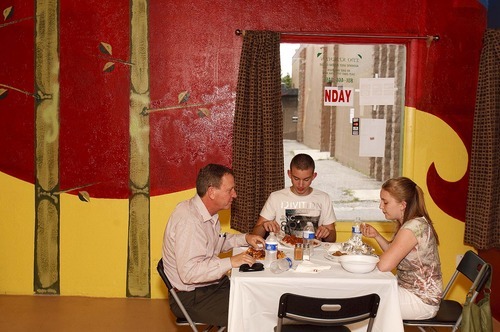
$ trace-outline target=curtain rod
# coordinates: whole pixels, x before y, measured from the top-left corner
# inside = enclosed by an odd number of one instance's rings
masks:
[[[373,35],[351,34],[342,34],[320,33],[298,32],[281,32],[282,35],[305,36],[331,37],[347,37],[362,38],[397,39],[423,39],[432,41],[437,41],[440,39],[439,35],[415,36],[401,36],[379,35]],[[238,37],[245,34],[245,30],[237,29],[236,28],[235,33]]]

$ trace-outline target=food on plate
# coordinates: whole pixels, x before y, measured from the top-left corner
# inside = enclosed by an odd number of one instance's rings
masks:
[[[336,262],[338,263],[340,258],[346,255],[348,255],[348,253],[343,251],[337,250],[333,251],[331,251],[326,253],[325,256],[325,258],[331,261]]]
[[[265,255],[265,251],[263,250],[258,250],[252,247],[249,247],[246,252],[247,254],[251,256],[255,259],[264,259]]]
[[[295,247],[296,244],[300,243],[304,243],[303,238],[295,236],[296,235],[285,235],[280,241],[281,244],[288,247]],[[312,243],[313,243],[312,247],[317,247],[321,245],[323,243],[315,238]]]
[[[303,243],[303,238],[300,238],[294,235],[285,235],[282,239],[281,241],[292,246],[295,246],[295,244],[302,243]]]
[[[254,258],[254,259],[259,260],[263,260],[265,257],[265,250],[261,249],[256,249],[252,247],[249,247],[246,252],[246,253]],[[278,250],[277,255],[278,259],[284,258],[286,257],[285,253],[281,250]]]

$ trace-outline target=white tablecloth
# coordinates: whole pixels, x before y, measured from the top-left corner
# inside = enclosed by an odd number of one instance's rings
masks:
[[[231,281],[228,328],[228,332],[271,332],[277,324],[277,315],[279,299],[282,294],[286,292],[309,296],[342,298],[377,293],[381,298],[377,316],[374,323],[373,332],[404,332],[399,305],[396,278],[391,272],[382,273],[378,269],[366,274],[354,274],[343,270],[339,263],[335,263],[324,258],[326,251],[322,248],[316,248],[311,262],[318,264],[332,264],[331,269],[315,273],[300,273],[290,270],[280,274],[274,274],[268,270],[257,272],[241,272],[237,269],[231,269]],[[367,323],[358,323],[350,326],[352,331],[366,331]],[[293,257],[293,250],[286,250],[287,257]],[[241,252],[241,249],[235,249],[235,253]]]

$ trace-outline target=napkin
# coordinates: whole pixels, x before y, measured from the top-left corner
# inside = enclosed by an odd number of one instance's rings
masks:
[[[295,272],[308,273],[316,273],[320,272],[324,270],[327,270],[331,268],[331,265],[321,265],[313,263],[309,261],[304,261],[298,265],[295,270]]]

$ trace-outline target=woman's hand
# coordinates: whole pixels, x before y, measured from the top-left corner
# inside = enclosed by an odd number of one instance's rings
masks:
[[[390,242],[385,239],[374,227],[368,224],[364,223],[362,223],[360,227],[360,228],[362,235],[368,238],[374,238],[384,253],[390,246]]]
[[[378,231],[372,226],[368,224],[364,223],[360,225],[360,227],[362,235],[369,238],[375,238],[380,235]]]

